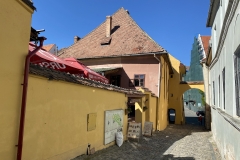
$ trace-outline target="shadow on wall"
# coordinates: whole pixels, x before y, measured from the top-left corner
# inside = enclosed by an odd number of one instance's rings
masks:
[[[114,73],[111,73],[106,75],[106,78],[109,79],[110,84],[125,88],[132,89],[136,89],[132,83],[130,85],[130,79],[124,69],[122,68],[123,69],[118,69],[120,70]]]

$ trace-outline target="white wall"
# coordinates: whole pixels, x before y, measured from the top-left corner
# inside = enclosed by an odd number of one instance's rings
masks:
[[[218,59],[216,63],[210,67],[210,78],[209,82],[211,86],[211,91],[212,97],[211,102],[210,104],[216,107],[218,107],[224,110],[223,98],[222,73],[224,66],[225,68],[225,104],[226,108],[225,110],[228,114],[232,116],[236,116],[236,112],[235,93],[234,67],[234,53],[240,43],[240,19],[238,15],[236,14],[233,19],[230,26],[223,46]],[[217,52],[216,51],[220,34],[220,31],[216,30],[215,33],[218,35],[212,35],[212,38],[216,41],[213,44],[212,48],[213,54],[213,60]],[[220,8],[216,16],[214,23],[215,24],[219,24],[220,22],[220,15],[219,13],[221,9]],[[215,106],[213,103],[213,95],[212,86],[213,80],[215,84]],[[220,74],[220,89],[219,87],[218,78]],[[214,36],[217,37],[217,42],[214,38]],[[214,30],[214,24],[213,26],[212,30]],[[239,11],[239,5],[238,7],[238,13]],[[220,95],[220,101],[219,98],[219,93]]]
[[[221,32],[220,27],[223,22],[224,16],[227,8],[228,2],[224,0],[222,0],[222,5],[219,9],[212,27],[212,50],[213,62],[214,58],[218,57],[215,64],[211,64],[210,69],[209,82],[211,86],[209,86],[211,100],[210,104],[213,108],[212,109],[212,130],[213,136],[216,142],[223,158],[230,159],[234,157],[236,159],[240,159],[240,130],[237,130],[236,127],[224,118],[224,115],[236,122],[240,122],[240,117],[236,116],[236,107],[235,88],[234,65],[234,53],[239,45],[240,43],[240,4],[238,7],[228,29],[226,38],[224,42],[221,50],[219,55],[216,55],[217,46],[219,45],[219,37]],[[225,66],[225,110],[224,107],[223,92],[222,75],[222,71]],[[213,103],[213,80],[215,84],[215,106]],[[220,86],[219,88],[218,76],[220,75]],[[240,127],[240,123],[236,125]],[[217,26],[215,31],[215,25]],[[238,0],[234,0],[235,2]]]

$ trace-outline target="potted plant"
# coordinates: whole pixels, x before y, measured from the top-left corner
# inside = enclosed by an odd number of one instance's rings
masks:
[[[145,111],[149,108],[147,106],[143,106],[143,111]]]
[[[126,110],[125,108],[125,114],[128,114],[132,112],[132,110],[129,106]]]

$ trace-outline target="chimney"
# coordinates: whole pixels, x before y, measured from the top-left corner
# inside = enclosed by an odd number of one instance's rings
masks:
[[[110,37],[111,33],[112,25],[112,20],[111,16],[106,16],[106,37]]]
[[[80,37],[76,36],[74,36],[74,43],[75,43],[81,39]]]

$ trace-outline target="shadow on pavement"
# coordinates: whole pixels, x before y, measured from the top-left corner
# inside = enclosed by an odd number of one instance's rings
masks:
[[[168,155],[163,155],[161,159],[164,160],[176,160],[174,159],[179,160],[195,160],[195,158],[191,157],[174,157],[174,155],[170,154]]]
[[[186,124],[190,124],[195,125],[204,126],[204,118],[203,116],[202,123],[201,125],[198,121],[198,117],[185,117],[185,122]]]
[[[126,160],[124,159],[141,160],[146,160],[151,159],[155,160],[160,159],[176,159],[193,160],[197,157],[192,157],[188,154],[184,155],[183,152],[185,152],[188,147],[188,152],[192,152],[189,154],[193,156],[196,151],[193,147],[190,147],[189,143],[193,145],[197,144],[193,141],[201,142],[204,141],[201,136],[195,136],[199,133],[200,135],[204,134],[209,131],[203,129],[203,127],[196,125],[188,125],[190,124],[182,125],[178,125],[170,124],[165,130],[161,131],[154,131],[152,137],[148,137],[142,136],[139,143],[133,139],[129,139],[129,141],[125,141],[121,147],[114,145],[102,150],[98,151],[92,155],[82,155],[75,158],[72,160],[79,160],[90,159],[97,160],[102,159],[106,160],[119,159]],[[190,142],[187,142],[186,146],[178,148],[178,146],[182,144],[184,138],[188,141],[189,137],[195,137],[190,139]],[[200,149],[208,142],[204,142],[204,145],[200,145]],[[176,149],[181,151],[176,154]]]

